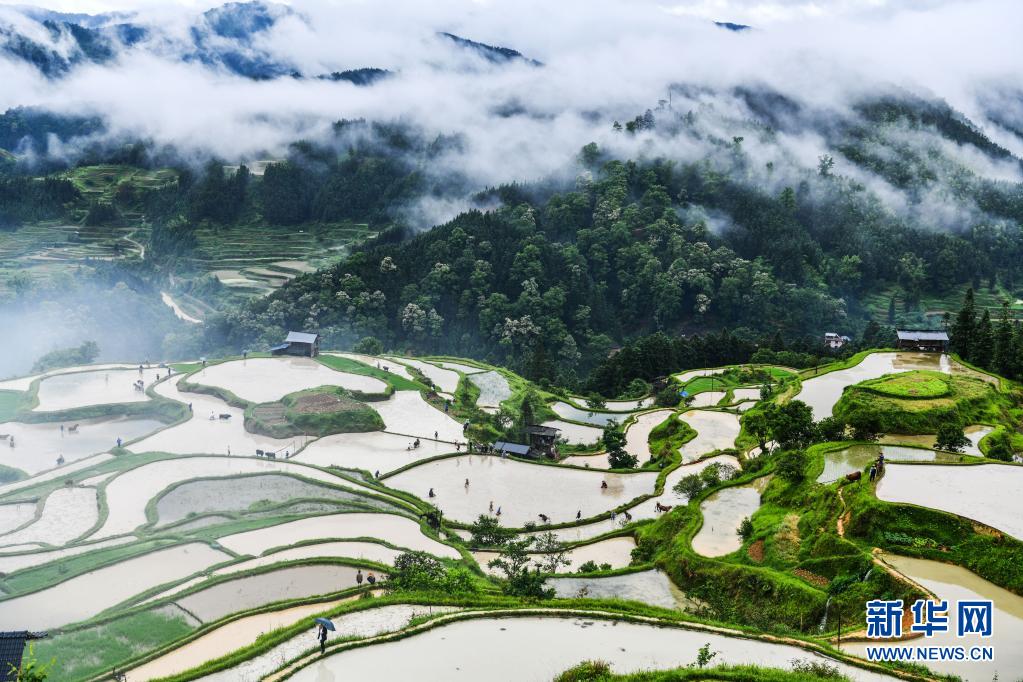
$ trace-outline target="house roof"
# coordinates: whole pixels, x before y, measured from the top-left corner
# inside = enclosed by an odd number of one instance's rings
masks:
[[[551,436],[556,436],[561,430],[553,427],[538,425],[528,425],[525,432],[532,435]]]
[[[897,330],[897,336],[899,340],[914,341],[941,341],[945,342],[949,341],[948,335],[945,331],[935,330]]]
[[[516,455],[528,455],[530,449],[528,445],[500,441],[496,441],[493,448],[499,452],[505,452]]]
[[[303,343],[314,344],[317,340],[319,335],[314,333],[289,331],[287,338],[284,340],[288,343]]]
[[[0,632],[0,682],[12,682],[16,679],[17,673],[21,666],[23,657],[24,647],[26,640],[40,639],[47,636],[46,633],[34,633],[26,631],[18,631],[16,632]]]

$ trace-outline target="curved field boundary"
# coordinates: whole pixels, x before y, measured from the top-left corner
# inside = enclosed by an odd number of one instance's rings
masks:
[[[846,655],[828,646],[793,638],[770,635],[755,635],[735,629],[692,622],[683,623],[654,617],[580,608],[523,608],[519,609],[492,609],[468,612],[458,612],[440,615],[428,621],[397,632],[346,642],[338,642],[328,648],[332,654],[372,645],[397,641],[450,623],[478,618],[511,618],[529,616],[569,618],[574,617],[595,618],[701,631],[741,639],[749,639],[792,646],[828,657],[858,668],[909,680],[928,680],[929,678],[914,674],[896,671]],[[279,682],[290,678],[297,672],[321,658],[317,650],[287,664],[276,672],[263,678],[263,682]]]

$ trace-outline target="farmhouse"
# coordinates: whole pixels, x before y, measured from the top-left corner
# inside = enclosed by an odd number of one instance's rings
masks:
[[[936,352],[946,352],[948,347],[949,339],[948,335],[945,331],[937,330],[897,330],[898,346],[899,350],[906,350]]]
[[[528,445],[502,441],[498,441],[494,443],[494,451],[500,454],[506,454],[519,457],[532,458],[536,456]]]
[[[301,356],[314,357],[319,354],[320,336],[316,333],[289,331],[284,343],[270,348],[272,355],[296,355]]]
[[[849,336],[843,336],[833,332],[827,332],[824,336],[824,345],[830,348],[835,349],[841,348],[844,345],[851,340]]]
[[[46,637],[48,633],[37,633],[25,631],[0,632],[0,682],[13,682],[19,678],[18,674],[21,668],[25,642]]]
[[[529,439],[530,452],[530,456],[538,458],[545,455],[551,458],[557,458],[557,449],[556,445],[559,429],[552,427],[540,425],[529,425],[526,429],[526,433]]]

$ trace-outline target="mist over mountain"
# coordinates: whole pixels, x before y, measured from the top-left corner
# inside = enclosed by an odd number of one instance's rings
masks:
[[[768,12],[710,17],[686,3],[499,3],[483,6],[457,0],[422,6],[397,0],[381,3],[235,3],[195,9],[171,5],[110,14],[83,15],[0,7],[0,111],[0,171],[17,178],[66,175],[82,168],[174,169],[178,182],[168,188],[135,187],[123,203],[51,205],[60,188],[0,206],[6,224],[61,216],[130,228],[139,218],[152,233],[151,255],[179,287],[174,261],[212,262],[195,235],[228,227],[308,232],[351,220],[381,233],[367,246],[377,263],[449,251],[452,225],[484,242],[487,230],[528,224],[544,238],[506,237],[505,249],[568,247],[584,255],[587,284],[560,282],[567,289],[610,298],[583,322],[574,297],[553,315],[531,310],[522,267],[499,266],[478,295],[505,297],[510,307],[440,299],[438,280],[470,289],[472,267],[459,278],[418,268],[448,263],[449,255],[416,265],[402,288],[349,264],[312,287],[300,276],[223,327],[208,324],[196,346],[271,340],[284,325],[327,328],[341,344],[367,336],[430,347],[457,334],[460,352],[503,352],[494,317],[545,319],[565,348],[585,348],[582,367],[633,332],[734,327],[799,336],[827,327],[855,334],[878,310],[899,302],[888,318],[933,325],[942,307],[926,307],[925,291],[951,296],[963,285],[982,283],[1015,301],[1023,248],[1023,109],[1015,38],[998,29],[1021,15],[1012,2],[849,3],[835,10],[801,14],[801,3],[779,3],[795,14],[782,21]],[[339,303],[339,278],[356,273],[365,286],[350,296],[374,302],[372,312]],[[435,323],[434,336],[410,333],[402,321],[409,304]],[[652,244],[659,250],[638,283],[624,274]],[[551,289],[575,257],[564,254],[538,282]],[[738,293],[766,281],[763,300]],[[423,231],[411,252],[393,250]],[[243,165],[252,172],[236,183],[229,174]],[[290,313],[271,306],[276,296]],[[320,301],[310,314],[308,295]]]

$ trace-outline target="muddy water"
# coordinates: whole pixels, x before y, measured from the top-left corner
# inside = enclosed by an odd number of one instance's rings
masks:
[[[420,460],[451,452],[455,449],[450,443],[436,441],[432,439],[421,439],[420,448],[409,450],[410,437],[380,432],[362,433],[339,434],[321,438],[308,445],[295,459],[307,463],[324,467],[334,466],[351,469],[360,469],[373,473],[380,471],[382,475]]]
[[[295,682],[341,682],[345,680],[417,680],[423,682],[459,680],[494,680],[496,671],[504,671],[503,679],[527,682],[546,682],[583,660],[606,660],[617,674],[680,667],[694,663],[699,648],[707,643],[717,653],[714,664],[755,664],[789,669],[793,659],[828,660],[800,648],[697,631],[623,622],[566,618],[525,617],[521,618],[481,618],[452,623],[397,641],[345,651],[320,659],[289,678]],[[841,672],[858,682],[873,682],[892,679],[836,662]]]
[[[803,380],[801,392],[794,397],[806,403],[813,409],[814,419],[819,420],[832,415],[833,408],[840,398],[845,387],[887,374],[915,370],[926,370],[939,371],[949,374],[958,374],[993,380],[986,375],[981,375],[953,361],[947,355],[930,353],[887,352],[870,354],[858,364],[849,368],[832,372],[813,378]]]
[[[229,615],[276,602],[332,593],[356,587],[356,568],[342,565],[309,565],[286,568],[233,580],[210,587],[177,600],[177,604],[204,622],[209,623]]]
[[[129,532],[147,522],[145,511],[146,504],[163,490],[176,482],[203,477],[219,477],[255,473],[288,473],[335,485],[343,485],[349,489],[360,488],[358,484],[348,482],[321,470],[291,462],[271,461],[253,458],[205,457],[187,457],[157,461],[135,468],[116,477],[106,485],[105,492],[109,513],[107,520],[96,534],[96,539]]]
[[[705,391],[694,396],[692,402],[688,405],[693,408],[698,408],[715,406],[723,399],[726,394],[724,391]]]
[[[587,598],[596,599],[609,598],[636,601],[664,608],[685,610],[688,601],[685,596],[670,580],[664,572],[657,570],[650,570],[623,575],[604,577],[566,577],[548,579],[547,585],[554,588],[557,598]]]
[[[422,534],[419,523],[410,518],[389,514],[352,513],[312,517],[265,528],[230,535],[219,539],[221,545],[238,554],[260,555],[270,549],[289,546],[302,541],[318,539],[372,537],[400,547],[427,552],[440,557],[459,558],[460,554],[454,549]]]
[[[342,542],[325,542],[291,548],[214,570],[212,575],[226,575],[290,560],[327,557],[362,559],[390,565],[401,552],[376,543],[354,541]]]
[[[454,393],[457,389],[460,378],[459,373],[423,361],[404,358],[396,358],[388,356],[387,360],[394,361],[398,361],[402,364],[412,367],[421,372],[424,376],[432,381],[440,392]]]
[[[841,450],[825,454],[825,463],[823,471],[816,481],[823,483],[827,483],[835,481],[850,473],[861,471],[875,461],[880,453],[884,452],[887,461],[933,461],[948,456],[943,453],[937,453],[933,450],[887,445],[855,445]]]
[[[962,449],[963,454],[977,456],[983,456],[979,444],[982,439],[993,431],[993,427],[982,425],[970,425],[963,430],[970,443]],[[936,435],[932,434],[913,435],[895,434],[886,434],[880,442],[888,444],[897,444],[918,445],[928,448],[933,448],[936,441]]]
[[[50,493],[44,501],[40,517],[29,526],[5,536],[0,536],[0,545],[11,545],[25,543],[42,543],[56,546],[60,546],[80,537],[95,525],[99,517],[99,511],[96,488],[59,488]]]
[[[469,374],[470,381],[480,389],[480,394],[477,400],[478,406],[499,407],[502,402],[512,397],[512,390],[508,381],[502,374],[496,371]]]
[[[964,568],[938,562],[885,554],[884,559],[902,573],[933,592],[939,599],[948,601],[953,610],[950,616],[951,633],[936,633],[932,638],[918,639],[901,646],[969,646],[976,645],[993,646],[995,651],[994,662],[932,662],[927,666],[935,672],[959,676],[966,682],[987,682],[995,678],[1008,680],[1015,679],[1023,668],[1023,649],[1019,645],[1023,640],[1023,598],[991,583]],[[961,600],[989,600],[993,602],[992,637],[986,640],[972,635],[960,640],[955,634],[955,602]],[[844,646],[843,650],[865,658],[867,643],[855,642]]]
[[[190,377],[192,383],[223,388],[246,400],[259,403],[275,401],[292,392],[329,385],[370,393],[382,393],[387,387],[383,381],[372,377],[336,371],[310,358],[295,357],[281,358],[256,358],[222,363],[208,367]]]
[[[558,573],[570,573],[578,571],[580,566],[591,560],[598,565],[609,563],[615,569],[627,567],[630,563],[632,550],[636,547],[635,540],[630,536],[611,538],[571,549],[567,555],[572,563],[567,567],[560,567]],[[499,556],[497,552],[477,551],[471,553],[484,571],[494,575],[501,575],[500,570],[488,568],[488,563]],[[543,555],[533,555],[537,561],[543,561]]]
[[[598,453],[600,454],[568,456],[559,462],[563,464],[596,469],[610,469],[610,463],[607,453]]]
[[[294,453],[307,442],[308,438],[275,439],[250,433],[244,429],[244,410],[227,405],[224,401],[212,396],[179,391],[176,385],[180,379],[160,382],[155,389],[158,394],[192,407],[192,417],[187,421],[166,429],[131,445],[129,449],[134,453],[151,452],[166,452],[176,454],[217,454],[254,455],[257,449]],[[227,413],[231,418],[223,421],[216,416]]]
[[[605,512],[639,496],[653,491],[657,474],[653,472],[619,474],[531,464],[489,455],[465,455],[423,464],[386,480],[389,486],[407,491],[425,500],[431,487],[437,497],[429,500],[442,509],[446,517],[468,523],[474,521],[480,514],[489,513],[489,502],[502,509],[501,523],[511,527],[520,527],[527,522],[539,522],[538,514],[545,513],[553,524],[574,521],[579,511],[583,519]],[[464,483],[467,478],[471,482],[467,488]],[[606,488],[601,487],[602,482],[608,483]]]
[[[11,630],[21,629],[46,630],[89,618],[143,591],[169,581],[183,577],[229,559],[227,555],[199,542],[156,551],[84,574],[38,592],[0,602],[0,628]]]
[[[679,418],[691,426],[697,433],[696,437],[684,444],[680,449],[684,462],[691,462],[703,455],[716,450],[732,448],[740,432],[740,423],[738,417],[733,413],[701,410],[691,410],[682,414]]]
[[[424,440],[437,438],[448,443],[465,441],[462,425],[439,409],[435,408],[425,401],[419,391],[396,391],[388,400],[371,403],[372,408],[380,415],[384,422],[386,431],[409,436],[409,443],[417,437]],[[447,445],[447,452],[452,449]]]
[[[1023,516],[1020,512],[1020,501],[1023,497],[1023,468],[1009,465],[989,464],[971,466],[907,465],[889,464],[876,489],[877,497],[885,501],[906,503],[941,510],[975,520],[1003,531],[1018,539],[1023,539]]]
[[[397,604],[368,609],[331,618],[337,629],[329,635],[331,640],[341,637],[356,637],[363,638],[398,630],[406,625],[411,618],[422,615],[435,615],[460,610],[456,607],[407,605]],[[261,654],[232,668],[202,677],[203,682],[235,682],[261,679],[279,667],[282,662],[292,660],[316,646],[315,629],[310,627],[309,631],[284,642]]]
[[[581,422],[602,427],[611,421],[615,421],[620,424],[624,421],[627,415],[591,411],[579,408],[567,403],[559,401],[550,405],[551,409],[562,418],[573,421]]]
[[[334,600],[245,617],[226,624],[189,642],[183,646],[128,672],[128,678],[133,682],[143,682],[176,674],[223,656],[230,652],[251,644],[260,636],[275,629],[285,627],[336,607],[348,600]]]
[[[592,445],[599,442],[603,433],[602,428],[591,426],[576,424],[560,420],[551,420],[542,423],[542,425],[559,429],[560,433],[558,435],[559,439],[564,439],[568,444],[581,445]]]
[[[39,403],[34,411],[54,411],[94,405],[139,402],[149,400],[145,392],[136,390],[133,383],[142,378],[146,387],[168,374],[168,370],[152,369],[144,369],[141,374],[136,370],[113,370],[91,371],[52,376],[44,379],[39,383],[38,396]]]
[[[64,424],[65,429],[62,433],[60,423],[43,423],[31,424],[12,422],[0,424],[0,433],[12,434],[15,438],[15,448],[9,447],[9,442],[0,442],[0,464],[20,469],[31,475],[57,467],[57,458],[62,456],[67,464],[116,447],[118,438],[126,442],[142,437],[164,426],[161,421],[150,419],[120,417],[80,420]],[[68,428],[77,423],[79,427],[76,433],[69,432]]]
[[[742,540],[736,532],[742,520],[753,515],[760,506],[760,495],[767,477],[758,479],[755,485],[726,488],[710,495],[701,505],[703,524],[692,542],[693,549],[699,554],[710,557],[724,556],[739,549],[742,545]]]

